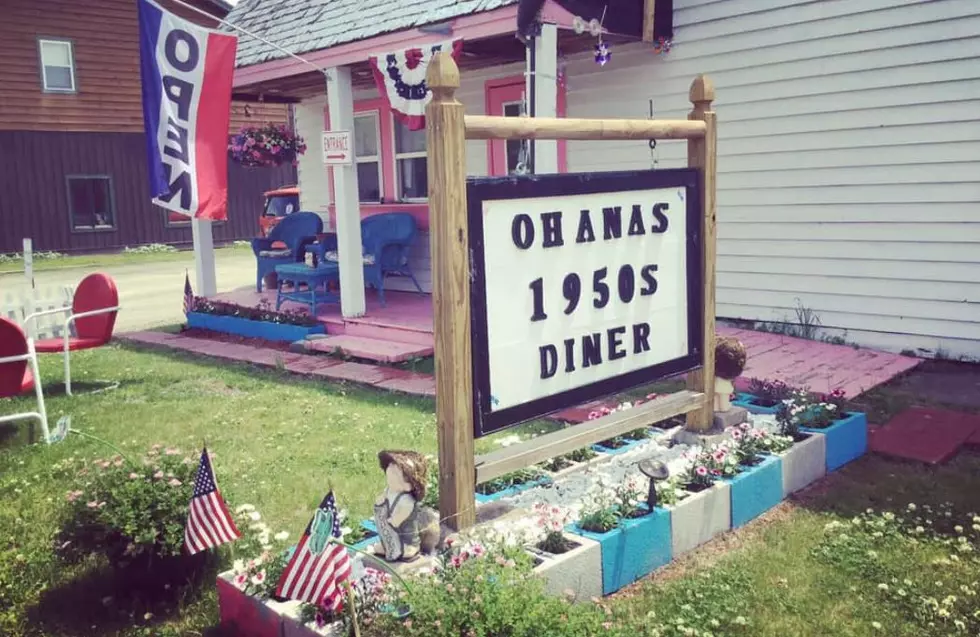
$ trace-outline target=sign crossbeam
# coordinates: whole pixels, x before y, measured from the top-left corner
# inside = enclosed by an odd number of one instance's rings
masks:
[[[599,120],[466,116],[455,94],[460,85],[459,69],[450,55],[439,52],[430,64],[426,81],[433,95],[426,109],[436,371],[441,518],[457,531],[475,524],[475,484],[606,438],[686,413],[688,428],[699,432],[712,427],[714,394],[715,230],[716,126],[711,82],[704,76],[695,77],[689,96],[694,107],[688,120]],[[465,139],[688,140],[688,170],[472,179],[466,184]],[[599,392],[648,383],[688,371],[688,388],[635,408],[474,458],[474,438],[589,399]],[[489,298],[497,298],[492,318],[488,312]],[[536,240],[543,250],[528,258]],[[549,268],[547,289],[539,272]],[[575,375],[552,382],[560,372]],[[496,396],[495,384],[506,392]],[[565,263],[560,273],[554,261]]]

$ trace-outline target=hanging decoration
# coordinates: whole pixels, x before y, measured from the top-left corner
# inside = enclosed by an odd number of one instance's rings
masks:
[[[607,6],[603,10],[601,18],[597,20],[594,18],[587,22],[580,16],[573,17],[572,28],[575,33],[581,35],[587,31],[598,40],[594,48],[594,58],[596,63],[601,66],[605,66],[611,58],[611,53],[609,45],[602,40],[603,24],[605,20]]]
[[[238,134],[231,136],[228,145],[228,153],[231,160],[246,167],[272,167],[288,164],[297,165],[299,156],[304,154],[307,148],[303,138],[285,126],[270,123],[265,126],[247,126],[242,128]]]
[[[462,40],[458,39],[396,52],[371,56],[369,59],[379,92],[385,97],[395,116],[411,130],[422,130],[425,126],[425,108],[431,98],[431,93],[425,83],[426,72],[429,64],[437,52],[448,50],[457,62],[462,49]]]
[[[598,65],[603,66],[611,59],[611,53],[607,44],[601,41],[595,45],[595,53],[594,55],[595,61]]]
[[[656,40],[654,44],[654,49],[655,53],[662,55],[669,53],[672,47],[672,41],[669,37],[659,36]]]

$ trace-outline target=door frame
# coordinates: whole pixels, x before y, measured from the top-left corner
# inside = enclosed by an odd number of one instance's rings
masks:
[[[485,84],[485,115],[502,114],[501,105],[521,100],[522,95],[526,89],[525,76],[523,74],[487,80]],[[487,140],[487,174],[491,176],[503,176],[507,175],[506,166],[506,142],[502,140]],[[563,119],[566,115],[566,89],[564,83],[559,81],[557,91],[557,116]],[[567,173],[567,140],[558,140],[558,167],[559,173]]]

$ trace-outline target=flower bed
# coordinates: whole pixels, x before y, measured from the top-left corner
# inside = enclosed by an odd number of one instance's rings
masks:
[[[246,337],[282,342],[294,342],[303,339],[312,334],[325,334],[325,327],[321,324],[309,327],[280,323],[273,323],[253,320],[231,316],[225,316],[194,312],[189,312],[187,315],[188,327],[233,334]]]

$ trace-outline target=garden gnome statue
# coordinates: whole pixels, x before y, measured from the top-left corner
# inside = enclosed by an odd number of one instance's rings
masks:
[[[428,460],[422,455],[413,451],[381,451],[378,456],[381,468],[386,475],[386,488],[376,501],[374,507],[374,519],[380,542],[373,547],[374,553],[390,562],[416,560],[421,553],[432,553],[439,542],[440,528],[436,512],[421,505],[428,483]]]
[[[744,345],[737,339],[729,337],[720,337],[716,339],[715,356],[715,401],[714,408],[715,412],[726,412],[731,409],[730,396],[733,390],[733,381],[743,372],[747,359],[747,354]]]

